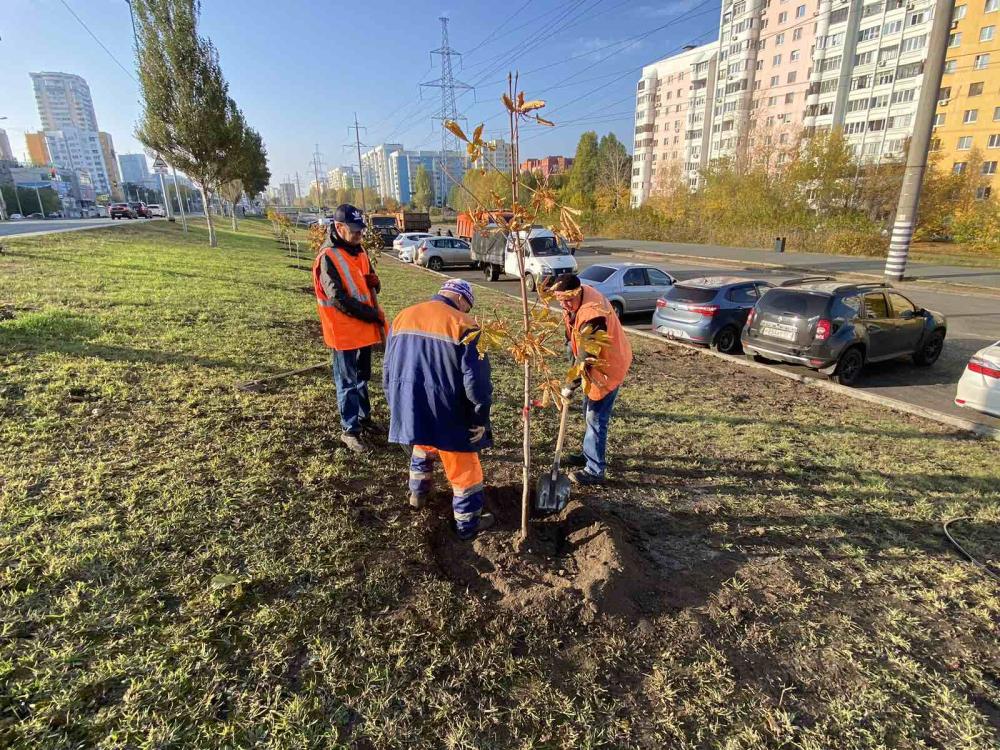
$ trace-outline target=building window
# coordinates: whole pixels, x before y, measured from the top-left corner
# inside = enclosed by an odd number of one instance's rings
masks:
[[[783,44],[785,40],[785,35],[783,32],[776,35],[775,40],[775,46],[779,46]]]
[[[784,99],[785,104],[790,104],[794,102],[794,93],[787,93],[785,96],[785,101]]]
[[[913,101],[915,99],[916,89],[914,88],[897,91],[892,94],[892,103],[895,104],[909,102]]]
[[[895,115],[890,118],[889,125],[890,128],[907,128],[911,125],[913,117],[910,113],[906,115]]]
[[[960,32],[950,34],[949,38],[948,47],[953,48],[960,46],[962,37],[962,33]]]
[[[784,23],[786,22],[788,17],[788,13],[786,12],[781,12],[778,16],[778,23]]]
[[[957,68],[957,60],[951,59],[953,60],[946,60],[944,67],[943,73],[948,74],[952,74],[956,72]]]
[[[991,134],[988,139],[987,148],[1000,148],[1000,134]]]
[[[778,54],[773,56],[772,60],[772,64],[773,66],[777,66],[781,64],[782,60],[782,54]]]
[[[952,16],[952,21],[957,21],[963,19],[966,15],[967,5],[955,6]]]
[[[883,35],[885,36],[898,33],[902,30],[903,24],[902,19],[886,22],[883,27]]]
[[[792,39],[794,41],[800,40],[802,36],[802,28],[800,27],[793,30],[793,34]]]
[[[979,96],[983,94],[984,82],[975,82],[970,84],[968,96]]]
[[[771,107],[775,106],[777,103],[777,96],[772,96],[768,98],[768,106]]]
[[[934,119],[933,123],[934,127],[936,127],[944,125],[946,120],[946,113],[936,113]]]
[[[998,106],[994,108],[993,119],[995,121],[1000,121],[1000,106]]]
[[[874,51],[868,51],[855,55],[854,65],[857,66],[869,64],[873,61],[874,55]]]
[[[982,42],[990,41],[994,39],[995,30],[995,26],[991,25],[989,26],[981,27],[979,41]]]
[[[972,136],[963,136],[958,139],[958,150],[968,150],[972,148],[972,143],[973,139]]]
[[[990,60],[990,54],[981,54],[975,56],[973,68],[975,70],[982,70],[986,68],[989,64]]]
[[[806,5],[801,5],[797,7],[795,17],[800,19],[806,15]]]
[[[972,124],[977,122],[978,116],[978,110],[974,109],[969,110],[965,110],[963,117],[963,124]]]
[[[858,41],[861,42],[878,38],[880,30],[879,25],[860,30],[858,37]]]
[[[797,78],[797,71],[791,71],[787,74],[786,81],[788,83],[794,83]]]
[[[915,36],[904,39],[901,45],[901,51],[904,53],[919,50],[925,47],[927,38],[927,35],[918,35],[920,36]]]
[[[984,161],[982,164],[981,173],[984,175],[991,175],[996,174],[997,170],[997,166],[998,162],[995,160],[991,161]]]
[[[925,22],[927,15],[925,11],[913,13],[909,17],[909,26],[917,26]]]
[[[780,82],[780,77],[778,76],[772,76],[770,80],[770,86],[773,87],[778,86]]]
[[[984,13],[996,12],[1000,9],[1000,0],[986,0]]]
[[[845,123],[844,128],[844,133],[847,135],[855,134],[864,132],[866,123],[862,121],[863,122],[853,122]]]
[[[959,175],[964,174],[967,165],[966,162],[953,162],[953,173]]]
[[[991,186],[981,186],[976,188],[976,196],[977,200],[985,200],[989,198],[991,194]]]

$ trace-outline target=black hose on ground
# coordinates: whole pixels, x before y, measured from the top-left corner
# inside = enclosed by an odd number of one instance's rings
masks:
[[[947,519],[943,524],[943,531],[947,538],[955,548],[957,548],[962,555],[974,564],[980,567],[996,580],[1000,580],[1000,574],[985,563],[978,560],[963,548],[954,538],[949,531],[949,527],[952,523],[965,520],[971,520],[972,516],[964,516]]]

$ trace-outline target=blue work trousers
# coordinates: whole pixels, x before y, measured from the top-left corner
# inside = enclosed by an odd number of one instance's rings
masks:
[[[606,449],[609,423],[619,388],[616,388],[600,400],[592,400],[585,396],[583,401],[586,429],[583,444],[583,453],[586,460],[586,471],[595,476],[604,478],[606,468]]]
[[[361,432],[363,422],[369,419],[371,411],[368,388],[368,382],[371,377],[371,346],[358,349],[342,351],[334,350],[332,354],[332,374],[336,390],[342,428],[344,432],[357,435]]]

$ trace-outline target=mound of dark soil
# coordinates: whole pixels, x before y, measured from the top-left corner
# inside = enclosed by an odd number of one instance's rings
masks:
[[[630,531],[618,518],[573,499],[561,513],[533,522],[533,534],[526,548],[520,551],[520,488],[487,488],[486,508],[497,517],[496,527],[470,543],[458,540],[450,528],[447,503],[436,504],[438,515],[430,531],[430,544],[443,574],[472,593],[495,600],[499,605],[533,617],[550,618],[558,612],[589,623],[600,615],[635,620],[654,608],[662,596],[661,586],[652,571],[655,566],[630,542]]]

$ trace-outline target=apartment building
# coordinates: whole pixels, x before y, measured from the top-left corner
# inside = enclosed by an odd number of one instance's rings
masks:
[[[360,176],[354,168],[349,166],[341,166],[329,170],[328,175],[328,183],[330,188],[334,190],[360,188],[361,184],[360,180]]]
[[[497,170],[505,174],[509,174],[513,164],[513,153],[511,144],[503,139],[495,139],[485,141],[486,147],[484,151],[492,165],[484,158],[477,159],[471,163],[471,167],[477,169],[491,169],[494,165]]]
[[[465,155],[457,150],[444,152],[427,150],[413,151],[399,149],[389,154],[389,181],[385,197],[393,198],[402,204],[407,204],[412,201],[415,190],[414,183],[417,171],[422,167],[430,174],[434,195],[434,205],[439,207],[447,204],[448,198],[453,188],[462,182],[466,169]]]
[[[691,46],[679,54],[644,67],[637,88],[637,103],[634,140],[631,203],[636,207],[646,200],[668,176],[678,176],[693,186],[697,184],[699,172],[707,164],[709,135],[712,121],[713,93],[716,76],[718,42],[700,46]]]
[[[13,160],[14,158],[7,133],[4,129],[0,128],[0,161],[9,160]]]
[[[902,158],[913,128],[933,14],[933,0],[893,0],[863,3],[859,0],[846,4],[823,0],[804,124],[808,133],[820,129],[841,128],[855,155],[866,161],[877,162]]]
[[[361,155],[361,166],[365,186],[374,190],[381,198],[396,198],[396,192],[393,187],[393,181],[391,173],[390,155],[394,152],[403,150],[402,144],[394,143],[383,143],[370,149]]]
[[[937,152],[939,168],[964,173],[970,166],[970,158],[975,151],[982,155],[982,164],[975,165],[983,182],[978,191],[981,198],[988,197],[995,189],[1000,158],[1000,0],[959,0],[953,11],[952,29],[939,98],[931,147]]]

